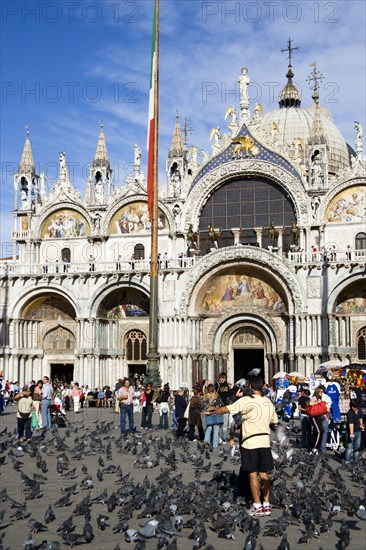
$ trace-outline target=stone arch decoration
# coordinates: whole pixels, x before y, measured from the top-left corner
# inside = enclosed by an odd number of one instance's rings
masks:
[[[365,281],[358,280],[353,283],[344,289],[340,292],[335,303],[334,313],[343,315],[348,314],[357,315],[361,315],[365,318],[366,310],[366,292]]]
[[[48,293],[41,296],[30,298],[21,310],[21,318],[29,320],[40,320],[55,321],[60,319],[64,321],[74,321],[76,316],[75,310],[71,303],[64,296]]]
[[[255,328],[262,333],[265,339],[267,348],[274,352],[278,347],[280,341],[281,343],[281,334],[278,328],[272,321],[270,317],[266,314],[241,311],[235,315],[228,313],[213,323],[207,336],[208,346],[212,347],[212,353],[217,353],[221,352],[225,353],[229,353],[229,341],[233,334],[241,328],[250,327]],[[223,337],[220,339],[220,333],[223,333]]]
[[[274,348],[274,344],[278,342],[280,335],[277,327],[270,323],[270,319],[266,316],[258,314],[254,320],[252,314],[248,315],[243,312],[240,318],[232,317],[234,318],[227,317],[211,329],[210,333],[213,337],[215,339],[222,325],[226,325],[228,321],[233,322],[225,331],[221,340],[221,350],[224,354],[229,353],[229,343],[232,337],[239,331],[243,329],[253,329],[258,332],[263,336],[265,347],[268,350],[272,352]],[[276,342],[273,341],[273,335],[274,335]],[[257,322],[261,319],[261,323]]]
[[[323,198],[320,204],[318,209],[318,213],[319,219],[326,219],[328,213],[331,205],[336,200],[337,196],[354,187],[362,187],[366,202],[366,183],[365,179],[359,178],[354,179],[345,181],[331,188],[327,194]]]
[[[27,311],[27,307],[35,300],[42,297],[49,297],[53,295],[59,298],[63,298],[70,306],[73,310],[74,314],[73,320],[78,317],[79,313],[78,308],[73,296],[66,290],[64,288],[61,292],[58,288],[50,286],[42,286],[31,292],[28,287],[18,298],[18,299],[14,305],[12,311],[9,311],[9,318],[20,318],[24,315],[24,311]]]
[[[100,302],[98,309],[97,316],[112,320],[123,319],[129,317],[137,318],[149,316],[149,299],[141,290],[128,286],[116,288]]]
[[[365,185],[351,185],[342,190],[338,189],[338,193],[329,201],[325,215],[325,223],[357,223],[364,222],[365,217],[366,199],[366,189]]]
[[[190,193],[184,211],[184,223],[186,228],[190,224],[198,228],[200,213],[208,198],[208,194],[211,194],[222,185],[238,177],[245,176],[261,177],[272,181],[281,187],[285,189],[293,203],[299,225],[306,225],[309,221],[309,214],[311,211],[309,198],[305,192],[299,185],[298,180],[283,168],[267,161],[262,161],[255,159],[239,159],[215,168],[203,176],[197,183]]]
[[[360,303],[356,307],[366,307],[366,298],[364,289],[365,287],[365,277],[359,274],[351,275],[345,278],[340,278],[338,283],[335,284],[333,289],[330,294],[328,300],[326,307],[326,312],[329,316],[334,313],[338,313],[343,314],[341,310],[342,308],[337,312],[337,308],[341,303],[345,302],[349,299],[358,298]],[[364,306],[361,303],[361,298],[363,301]],[[357,312],[349,312],[354,314]]]
[[[48,214],[42,217],[38,227],[36,227],[35,231],[39,238],[43,239],[66,238],[72,238],[89,236],[91,232],[91,223],[88,215],[84,212],[82,208],[78,208],[77,206],[65,204],[62,208],[53,208],[48,210]]]
[[[193,267],[183,285],[178,291],[177,309],[182,315],[187,314],[192,298],[194,292],[199,282],[205,277],[216,270],[223,270],[230,266],[237,267],[241,261],[245,265],[256,266],[257,269],[262,269],[275,276],[281,283],[283,290],[288,292],[287,302],[287,309],[288,313],[304,311],[306,300],[306,294],[300,282],[296,277],[293,271],[285,263],[282,258],[263,249],[253,249],[253,247],[241,246],[236,246],[218,250],[207,255],[197,264]]]
[[[84,316],[94,318],[99,316],[103,309],[103,304],[108,300],[112,293],[118,292],[123,289],[132,289],[141,293],[149,302],[149,289],[147,285],[139,284],[132,284],[127,280],[120,280],[117,282],[113,282],[108,285],[106,285],[100,289],[91,297],[90,304],[90,310],[86,311]]]
[[[56,326],[46,331],[43,336],[43,344],[42,344],[44,351],[70,350],[70,353],[76,346],[76,338],[72,330],[70,330],[67,326],[63,326],[61,323]],[[71,343],[68,346],[68,340]]]
[[[113,209],[109,212],[103,222],[102,232],[105,234],[114,235],[150,233],[151,227],[148,211],[146,196],[142,195],[135,195],[126,197],[114,205]],[[159,204],[158,215],[159,230],[165,231],[169,231],[174,222],[173,217],[163,205]]]

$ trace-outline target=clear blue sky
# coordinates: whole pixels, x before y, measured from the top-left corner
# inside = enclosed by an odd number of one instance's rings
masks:
[[[107,144],[117,186],[121,186],[132,167],[134,142],[143,149],[143,170],[146,175],[146,140],[153,0],[16,1],[3,0],[1,4],[1,74],[2,86],[1,109],[1,219],[0,236],[3,254],[12,229],[13,177],[20,159],[25,137],[24,125],[29,124],[33,154],[38,174],[45,169],[49,190],[57,175],[59,151],[65,151],[74,186],[84,194],[87,174],[87,164],[92,161],[98,137],[100,120],[104,121]],[[193,129],[189,142],[210,151],[209,137],[212,126],[225,127],[224,115],[228,104],[238,104],[238,87],[236,83],[242,66],[248,66],[251,80],[250,94],[254,104],[259,100],[266,111],[277,107],[277,95],[286,81],[287,59],[280,51],[289,37],[301,48],[294,56],[295,81],[303,92],[303,107],[311,106],[311,95],[306,80],[314,60],[324,77],[320,92],[320,103],[332,111],[335,121],[347,141],[353,146],[355,137],[353,122],[358,119],[365,128],[365,1],[275,1],[271,2],[175,0],[161,0],[160,121],[160,171],[163,184],[165,162],[174,126],[176,107]]]

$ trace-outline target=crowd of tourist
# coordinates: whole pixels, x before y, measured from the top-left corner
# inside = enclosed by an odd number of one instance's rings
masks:
[[[46,430],[52,427],[52,417],[66,416],[69,411],[77,413],[87,405],[102,408],[110,408],[120,415],[120,428],[123,435],[133,434],[137,430],[151,430],[155,427],[164,430],[172,429],[177,438],[185,436],[191,441],[202,441],[207,449],[211,450],[228,442],[231,446],[235,445],[234,435],[242,421],[230,414],[219,414],[205,415],[203,410],[213,406],[228,406],[248,393],[248,386],[244,379],[231,386],[228,382],[226,373],[222,372],[215,383],[205,380],[193,386],[191,391],[184,387],[171,391],[169,384],[155,385],[147,381],[144,386],[141,380],[119,379],[114,387],[109,386],[90,388],[77,382],[70,384],[53,381],[52,385],[47,375],[38,381],[32,380],[20,390],[19,383],[0,380],[1,388],[1,408],[16,403],[18,407],[18,435],[20,439],[31,439],[31,429]],[[329,448],[333,450],[343,449],[345,465],[359,459],[360,451],[366,449],[366,433],[364,429],[366,414],[366,387],[347,388],[348,406],[345,406],[344,392],[338,383],[331,379],[319,379],[316,387],[310,388],[305,384],[296,384],[287,377],[276,380],[276,387],[264,384],[262,394],[275,404],[280,420],[287,421],[297,417],[301,425],[301,447],[313,454],[324,452]],[[134,417],[137,412],[141,412],[141,425],[137,427]]]

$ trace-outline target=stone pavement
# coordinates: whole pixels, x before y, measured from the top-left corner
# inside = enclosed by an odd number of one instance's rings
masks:
[[[222,471],[228,474],[239,471],[239,457],[231,458],[227,444],[212,451],[197,452],[201,446],[196,442],[188,442],[188,452],[175,442],[173,432],[156,429],[150,432],[140,429],[140,414],[134,415],[139,432],[134,438],[130,437],[119,446],[119,416],[110,409],[83,408],[78,414],[68,413],[69,429],[59,428],[58,433],[68,447],[65,451],[55,448],[58,444],[55,434],[48,432],[44,441],[37,441],[38,454],[46,461],[47,471],[43,474],[37,464],[37,458],[29,455],[29,446],[23,445],[24,456],[16,457],[22,464],[13,464],[11,452],[20,446],[15,442],[16,406],[10,406],[0,418],[0,434],[1,456],[6,457],[0,474],[1,491],[6,491],[8,498],[3,495],[1,509],[5,511],[0,530],[3,535],[3,549],[21,549],[30,534],[29,519],[35,519],[43,524],[46,510],[51,503],[57,518],[46,526],[49,530],[32,535],[36,549],[44,540],[59,541],[61,548],[66,548],[65,543],[56,531],[63,521],[71,515],[76,526],[75,533],[83,533],[84,518],[75,514],[76,505],[90,492],[80,485],[87,475],[92,476],[93,484],[90,493],[92,498],[98,497],[107,489],[108,496],[127,484],[115,473],[104,473],[101,482],[97,478],[98,469],[102,471],[111,466],[121,466],[122,477],[129,473],[131,479],[140,484],[146,477],[159,488],[163,482],[157,479],[163,470],[163,478],[176,478],[176,488],[170,491],[177,499],[188,484],[197,481],[197,470],[193,456],[202,463],[203,470],[198,470],[203,493],[207,482]],[[357,478],[352,479],[352,472],[341,468],[340,460],[331,451],[327,451],[327,467],[322,466],[320,458],[312,459],[311,480],[300,480],[309,463],[308,454],[301,455],[302,451],[295,450],[296,464],[286,465],[275,475],[274,486],[278,488],[285,487],[281,494],[294,494],[300,503],[309,491],[313,491],[315,503],[320,492],[338,492],[341,499],[346,490],[339,490],[342,480],[352,496],[365,499],[366,478],[364,461]],[[91,507],[91,520],[94,530],[95,537],[89,547],[101,550],[112,550],[117,547],[135,549],[135,543],[126,543],[124,533],[113,533],[112,529],[118,522],[118,513],[124,506],[118,506],[111,512],[107,512],[107,505],[94,502]],[[334,524],[329,533],[321,533],[306,546],[312,550],[339,548],[336,533],[340,527],[342,519],[347,519],[352,527],[350,549],[365,549],[366,522],[356,517],[354,510],[350,512],[342,501],[340,514],[333,518]],[[212,530],[212,518],[206,521],[207,543],[217,550],[242,550],[248,535],[237,526],[233,534],[236,540],[218,538],[218,533]],[[283,510],[278,504],[272,508],[272,516],[259,518],[260,530],[256,547],[270,550],[279,548],[281,539],[263,535],[269,522],[282,516]],[[48,481],[41,485],[41,495],[32,500],[27,500],[27,491],[21,477],[22,471],[32,478],[34,474],[46,475]],[[286,531],[291,549],[303,547],[298,541],[305,530],[302,522],[293,518]],[[191,550],[196,542],[188,537],[194,529],[184,527],[177,537],[177,550]],[[75,468],[75,479],[62,479],[56,468],[57,459],[64,453],[70,458],[69,469],[62,474],[67,477],[67,472]],[[60,490],[77,484],[69,506],[56,507],[55,503],[66,494]],[[128,523],[131,528],[138,529],[150,519],[136,517],[145,509],[145,501],[139,510],[134,512]],[[30,516],[24,519],[9,518],[19,510],[11,507],[12,499],[18,503],[25,503]],[[135,468],[134,461],[144,461],[145,455],[139,456],[144,445],[148,445],[151,469]],[[109,515],[108,526],[104,531],[98,528],[96,520],[99,514]],[[229,512],[236,512],[237,519],[245,516],[245,507],[234,501]],[[204,507],[201,503],[196,515],[209,514],[210,500],[206,499]],[[158,540],[153,538],[146,541],[146,550],[157,548]],[[176,458],[174,471],[166,462],[174,449]],[[80,459],[72,459],[72,450],[78,446],[86,450],[79,453]],[[155,447],[163,447],[158,465],[153,466],[156,456]],[[218,496],[216,484],[210,485],[215,489],[210,498],[214,500]],[[109,461],[105,447],[111,442],[111,455]],[[154,412],[153,423],[158,423],[158,415]],[[184,523],[192,517],[184,513]],[[324,520],[328,512],[323,509],[322,516]],[[100,456],[104,461],[104,466],[99,465]],[[228,491],[228,500],[232,500],[232,493]],[[85,540],[81,538],[77,544],[85,544]],[[34,431],[36,439],[40,435]]]

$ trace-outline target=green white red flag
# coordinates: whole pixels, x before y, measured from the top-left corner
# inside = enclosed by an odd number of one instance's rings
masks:
[[[155,99],[157,67],[156,33],[157,25],[157,17],[156,0],[154,2],[154,14],[152,40],[151,60],[150,79],[149,105],[148,128],[147,148],[148,152],[148,167],[147,184],[148,206],[149,217],[152,218],[154,182],[155,148],[155,126],[157,122],[155,114],[156,110]]]

